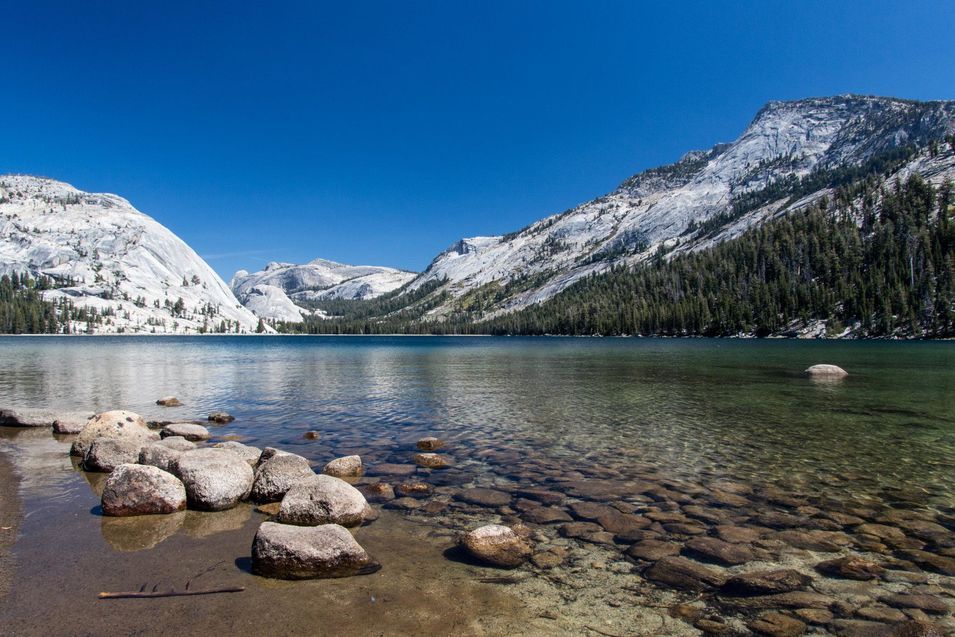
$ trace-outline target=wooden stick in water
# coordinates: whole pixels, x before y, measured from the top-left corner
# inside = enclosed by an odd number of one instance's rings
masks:
[[[220,588],[201,590],[170,591],[132,592],[100,592],[97,599],[149,598],[161,598],[166,597],[189,596],[205,595],[223,593],[235,593],[244,591],[245,587],[225,587]]]

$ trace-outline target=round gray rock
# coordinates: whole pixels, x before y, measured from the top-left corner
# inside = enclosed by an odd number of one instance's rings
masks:
[[[112,516],[127,516],[171,513],[185,509],[187,504],[186,491],[181,481],[173,475],[156,467],[132,464],[121,464],[113,471],[106,482],[101,500],[104,515]]]
[[[530,546],[510,528],[502,525],[487,525],[464,534],[460,539],[460,546],[472,556],[482,562],[495,566],[506,568],[514,568],[526,562],[531,556],[533,552]]]
[[[83,467],[86,471],[101,472],[110,472],[123,464],[134,464],[138,462],[143,443],[142,439],[132,438],[98,438],[93,440],[83,461]]]
[[[355,455],[348,456],[337,458],[327,463],[323,469],[323,473],[336,477],[360,477],[363,473],[363,466],[360,456]]]
[[[71,455],[84,458],[93,440],[99,438],[123,438],[141,441],[141,446],[159,439],[159,435],[149,429],[145,420],[139,415],[133,412],[121,410],[99,413],[89,420],[78,435],[71,448]]]
[[[292,526],[265,521],[260,527],[254,539],[252,549],[252,571],[261,576],[285,579],[336,578],[371,573],[381,568],[358,543],[347,529],[335,524],[327,524],[311,527]]]
[[[203,441],[211,439],[211,435],[207,428],[201,425],[190,423],[173,423],[165,426],[161,431],[159,435],[163,438],[172,437],[181,437],[191,441]]]
[[[180,478],[185,485],[189,506],[196,509],[217,511],[233,507],[240,501],[247,498],[251,490],[253,481],[253,471],[247,462],[234,451],[218,448],[201,448],[182,453],[171,466],[171,472]]]
[[[235,441],[225,441],[211,445],[215,448],[223,448],[231,450],[239,454],[252,468],[256,467],[259,463],[260,458],[262,454],[262,450],[256,447],[248,445]]]
[[[364,496],[357,489],[341,479],[323,474],[318,474],[305,478],[288,490],[283,499],[276,520],[288,524],[311,526],[326,524],[336,524],[344,526],[358,526],[366,519],[370,508]]]
[[[299,482],[315,474],[308,462],[304,457],[292,454],[287,454],[274,457],[260,465],[255,471],[251,497],[256,502],[262,503],[275,502],[282,500],[288,490]]]
[[[145,445],[140,452],[138,459],[139,464],[153,466],[166,471],[171,471],[172,466],[182,453],[196,448],[195,444],[181,437],[175,436]]]

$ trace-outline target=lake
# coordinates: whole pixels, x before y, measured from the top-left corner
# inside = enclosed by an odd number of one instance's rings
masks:
[[[515,629],[536,634],[697,634],[693,624],[716,620],[740,631],[757,619],[754,609],[716,603],[675,617],[665,609],[681,603],[701,605],[697,596],[644,573],[653,561],[624,554],[631,545],[662,542],[728,576],[756,568],[785,567],[813,574],[815,594],[831,596],[833,617],[817,624],[789,609],[783,615],[820,631],[839,631],[846,621],[888,623],[926,616],[950,629],[954,579],[946,570],[955,542],[955,343],[758,340],[396,337],[18,337],[0,339],[0,406],[134,411],[153,421],[193,420],[222,409],[237,417],[232,424],[210,427],[216,439],[237,439],[257,447],[275,446],[305,456],[319,469],[335,456],[361,454],[370,482],[419,480],[430,485],[429,497],[381,503],[382,518],[358,531],[357,539],[383,564],[378,574],[341,580],[288,583],[256,578],[246,568],[251,539],[265,515],[247,506],[220,514],[178,514],[134,521],[103,518],[97,511],[100,476],[76,471],[68,458],[69,440],[41,431],[0,428],[0,449],[19,478],[19,536],[12,548],[12,586],[0,602],[0,614],[16,623],[14,634],[95,634],[107,630],[152,634],[187,625],[250,634],[272,625],[274,634],[301,634],[316,622],[361,634],[503,634]],[[557,566],[540,560],[511,572],[471,564],[452,550],[455,532],[500,521],[524,525],[538,551],[559,555]],[[185,580],[205,567],[207,580],[247,586],[245,594],[162,600],[95,601],[96,592]],[[417,469],[412,479],[377,472],[375,466],[409,465],[419,437],[439,436],[454,466],[444,471]],[[871,582],[817,576],[812,564],[841,555],[858,555],[878,563],[891,575]],[[752,529],[742,563],[722,562],[693,538],[725,536],[721,527]],[[801,373],[814,363],[836,363],[851,374],[840,382],[817,382]],[[898,593],[927,595],[949,605],[947,613],[880,599]],[[580,503],[610,507],[635,524],[616,530]],[[477,487],[508,493],[510,503],[489,505],[461,494]],[[521,492],[535,488],[560,495],[553,507]],[[159,408],[157,397],[178,395],[183,407]],[[814,532],[813,541],[794,540],[794,533]]]

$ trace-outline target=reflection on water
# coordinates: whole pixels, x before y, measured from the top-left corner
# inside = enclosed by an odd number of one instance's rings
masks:
[[[290,446],[319,463],[347,450],[362,450],[371,462],[388,460],[418,435],[433,433],[454,439],[464,449],[532,447],[570,470],[574,464],[647,462],[667,475],[689,477],[703,474],[751,480],[784,481],[807,490],[823,485],[876,495],[903,485],[915,485],[935,503],[950,503],[955,486],[955,346],[950,343],[849,343],[569,339],[365,338],[115,338],[79,339],[9,338],[0,340],[0,394],[9,405],[101,410],[126,407],[155,419],[200,418],[214,409],[226,409],[239,418],[233,425],[214,428],[217,434],[244,436],[249,444]],[[823,361],[848,368],[851,376],[840,383],[817,383],[802,376],[801,370]],[[171,410],[155,406],[156,397],[177,394],[187,406]],[[322,432],[320,441],[305,441],[301,435],[311,428]],[[38,469],[29,479],[46,480]]]

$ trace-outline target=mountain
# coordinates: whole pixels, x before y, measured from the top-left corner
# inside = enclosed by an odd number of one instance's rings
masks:
[[[256,330],[259,320],[238,302],[227,285],[187,244],[155,220],[135,209],[128,201],[116,195],[87,193],[56,180],[20,175],[0,175],[0,274],[24,274],[44,280],[43,299],[71,308],[70,332],[121,333],[194,333],[211,331],[250,332]]]
[[[235,295],[245,306],[259,317],[284,321],[301,321],[304,317],[314,314],[322,317],[323,312],[314,310],[315,302],[334,300],[369,300],[397,289],[413,280],[417,274],[392,268],[377,266],[353,266],[322,259],[316,259],[302,265],[272,262],[263,270],[251,274],[244,270],[236,272],[230,284]]]
[[[509,235],[463,238],[435,258],[402,292],[410,296],[427,283],[435,288],[431,298],[442,298],[419,319],[442,321],[467,312],[473,319],[489,318],[538,304],[586,277],[643,262],[662,251],[674,255],[714,246],[770,219],[809,207],[845,181],[891,169],[900,176],[915,172],[937,184],[954,173],[950,153],[930,157],[929,148],[955,129],[955,101],[920,102],[890,98],[850,95],[766,104],[736,141],[686,153],[678,162],[630,176],[613,191],[569,210],[545,218]]]

